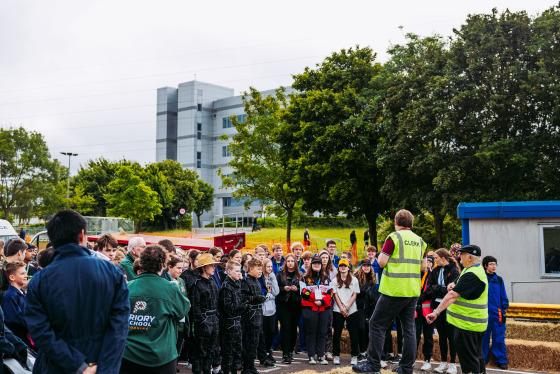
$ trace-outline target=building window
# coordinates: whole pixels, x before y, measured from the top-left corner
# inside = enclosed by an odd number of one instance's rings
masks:
[[[202,111],[202,104],[200,103],[197,104],[197,109],[198,111]]]
[[[542,277],[553,278],[560,278],[560,225],[548,224],[539,224],[540,238],[541,268],[541,273]]]
[[[232,198],[230,197],[224,197],[223,200],[223,206],[226,207],[227,207],[231,206],[232,200]]]
[[[234,126],[232,125],[230,117],[224,117],[223,120],[223,128],[230,128]]]
[[[201,152],[197,152],[197,168],[201,168]]]
[[[200,140],[202,136],[202,125],[201,123],[197,123],[197,139],[199,139]]]
[[[227,146],[223,146],[222,149],[222,156],[225,157],[229,157],[233,154],[232,153],[229,147]]]

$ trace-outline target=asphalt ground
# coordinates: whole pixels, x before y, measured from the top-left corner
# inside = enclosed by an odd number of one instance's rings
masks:
[[[274,351],[273,355],[277,362],[274,368],[266,368],[260,365],[258,361],[255,361],[255,366],[260,373],[284,374],[300,372],[306,370],[311,370],[317,373],[321,373],[328,372],[335,369],[341,369],[350,368],[351,355],[340,355],[340,365],[333,365],[331,360],[328,365],[309,365],[306,353],[294,354],[295,361],[291,364],[281,364],[282,354],[278,351]],[[545,372],[541,372],[516,370],[503,370],[489,367],[485,370],[487,374],[527,374],[532,373],[549,374]],[[432,371],[419,371],[422,365],[422,361],[417,361],[414,368],[414,373],[433,373],[438,374],[433,370],[437,367],[439,363],[432,363]],[[191,374],[192,372],[184,362],[180,362],[178,366],[181,374]],[[397,364],[390,364],[384,371],[386,374]],[[460,369],[460,365],[457,365],[458,373],[462,373]]]

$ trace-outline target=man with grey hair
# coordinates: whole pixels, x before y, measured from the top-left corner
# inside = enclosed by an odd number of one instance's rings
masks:
[[[128,252],[125,258],[118,264],[125,270],[127,277],[127,281],[135,280],[136,276],[133,270],[133,264],[136,259],[139,258],[142,252],[146,247],[146,241],[141,237],[134,237],[129,240],[128,247]]]
[[[485,373],[485,363],[482,345],[484,336],[488,323],[488,282],[486,274],[480,263],[481,251],[480,247],[471,244],[459,248],[461,263],[465,266],[456,283],[450,283],[447,287],[448,293],[438,307],[425,318],[431,324],[443,310],[447,309],[447,322],[454,326],[454,340],[461,367],[462,373]]]

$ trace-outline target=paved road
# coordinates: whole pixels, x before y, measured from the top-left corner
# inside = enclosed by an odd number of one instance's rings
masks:
[[[348,368],[350,365],[351,356],[347,355],[340,356],[341,364],[339,367],[332,364],[332,360],[328,365],[309,365],[306,353],[294,355],[295,361],[291,365],[280,364],[281,360],[281,352],[275,351],[273,355],[278,362],[274,368],[266,368],[259,365],[257,361],[255,365],[259,373],[283,374],[294,373],[305,370],[312,370],[318,373],[325,372],[339,368]],[[537,373],[533,371],[506,370],[487,368],[487,374],[522,374]],[[421,362],[416,362],[414,373],[422,373],[431,374],[435,373],[433,370],[424,372],[420,371]],[[180,373],[185,374],[191,374],[191,370],[186,367],[184,363],[179,364]],[[391,365],[386,369],[390,369],[396,365]],[[437,367],[437,364],[432,364],[433,368]],[[459,369],[457,373],[462,373]],[[544,374],[548,373],[540,373]]]

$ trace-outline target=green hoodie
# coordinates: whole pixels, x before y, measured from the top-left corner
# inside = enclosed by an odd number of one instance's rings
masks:
[[[137,278],[133,271],[133,264],[135,260],[133,256],[129,253],[128,252],[126,256],[125,257],[119,264],[125,271],[127,276],[127,282],[129,282]]]
[[[176,323],[188,314],[190,307],[190,301],[181,294],[179,287],[154,273],[142,273],[134,281],[128,284],[130,304],[129,331],[124,354],[124,358],[137,364],[148,367],[153,367],[163,365],[177,358],[176,341]]]

